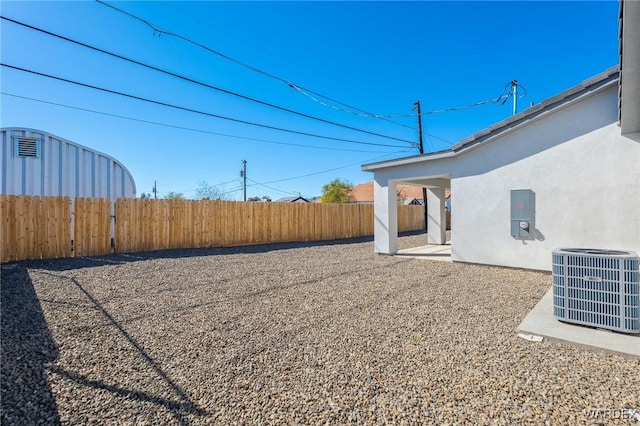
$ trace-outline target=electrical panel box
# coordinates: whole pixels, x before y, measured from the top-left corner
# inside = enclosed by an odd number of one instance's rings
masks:
[[[533,239],[533,232],[535,228],[535,193],[531,190],[526,189],[522,190],[511,190],[511,235],[517,239]]]

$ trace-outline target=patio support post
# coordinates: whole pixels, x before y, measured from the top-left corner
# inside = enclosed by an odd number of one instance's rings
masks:
[[[427,188],[427,199],[428,221],[427,225],[428,233],[428,244],[446,244],[446,232],[445,193],[445,187],[436,187],[434,188]]]
[[[398,251],[397,236],[397,184],[374,176],[374,249],[376,253],[387,254],[394,254]]]

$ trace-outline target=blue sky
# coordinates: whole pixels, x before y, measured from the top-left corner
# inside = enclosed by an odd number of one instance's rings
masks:
[[[232,199],[242,199],[240,171],[242,160],[247,160],[248,196],[320,195],[322,185],[337,177],[355,184],[370,180],[372,176],[359,170],[362,163],[418,154],[414,101],[421,100],[425,151],[440,150],[511,115],[512,100],[432,115],[430,111],[457,107],[497,98],[514,78],[521,84],[518,111],[554,95],[618,63],[618,2],[429,2],[106,2],[181,38],[158,32],[139,20],[94,1],[78,2],[1,2],[2,16],[213,86],[316,118],[312,119],[178,79],[4,20],[1,24],[1,61],[5,64],[185,108],[262,125],[257,126],[153,104],[4,67],[0,70],[2,127],[21,126],[43,130],[111,155],[123,163],[134,176],[138,193],[150,192],[156,179],[160,196],[174,190],[193,198],[199,181],[217,187]],[[389,118],[363,117],[335,100],[378,116],[405,116]],[[369,132],[357,131],[322,122],[318,118]],[[224,55],[228,59],[188,42],[185,38]],[[277,131],[263,126],[288,129],[298,133]],[[307,133],[341,140],[314,137],[300,134]]]

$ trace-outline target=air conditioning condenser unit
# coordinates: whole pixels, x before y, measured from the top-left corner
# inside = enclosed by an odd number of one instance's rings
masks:
[[[560,248],[553,251],[553,285],[554,317],[564,322],[579,324],[626,333],[640,333],[640,273],[639,269],[640,259],[636,253],[627,251],[573,248]]]

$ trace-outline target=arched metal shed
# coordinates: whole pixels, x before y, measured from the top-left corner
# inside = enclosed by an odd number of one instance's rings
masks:
[[[85,197],[117,199],[137,196],[134,178],[123,164],[112,157],[82,145],[36,129],[10,127],[0,129],[2,148],[0,152],[0,164],[2,168],[0,176],[0,194],[23,195]]]

